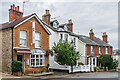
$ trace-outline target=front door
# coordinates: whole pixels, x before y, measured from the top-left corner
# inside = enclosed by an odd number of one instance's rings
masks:
[[[89,57],[89,59],[90,71],[94,71],[94,67],[96,67],[96,57]]]
[[[17,61],[21,61],[22,63],[22,74],[23,72],[23,55],[17,55]]]

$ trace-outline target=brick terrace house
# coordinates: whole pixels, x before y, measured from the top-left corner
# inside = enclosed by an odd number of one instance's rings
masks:
[[[19,11],[19,6],[15,7],[14,3],[10,8],[9,11],[9,22],[4,23],[0,25],[0,32],[2,35],[1,40],[2,38],[2,44],[1,42],[2,48],[2,72],[6,72],[11,73],[11,66],[12,60],[15,60],[22,61],[23,65],[22,64],[23,70],[22,72],[24,73],[24,74],[36,72],[36,73],[42,71],[46,71],[46,65],[49,64],[49,57],[50,56],[46,55],[46,51],[48,50],[49,46],[49,35],[51,34],[42,21],[35,13],[27,16],[23,17],[23,13]]]
[[[79,35],[79,45],[78,43],[79,47],[79,51],[81,55],[82,54],[80,61],[84,64],[89,64],[93,66],[100,66],[100,64],[98,62],[98,57],[101,55],[106,55],[104,54],[112,55],[112,47],[109,43],[108,45],[108,37],[106,33],[107,32],[104,32],[102,37],[103,39],[102,41],[101,39],[96,37],[92,29],[91,28],[89,35],[90,36]]]

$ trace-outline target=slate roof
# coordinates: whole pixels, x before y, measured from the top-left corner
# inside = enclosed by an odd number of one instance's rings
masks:
[[[78,39],[85,43],[89,45],[95,45],[102,46],[106,46],[109,47],[107,46],[113,47],[107,43],[96,37],[94,37],[94,41],[91,40],[88,36],[80,35],[79,34]]]
[[[16,19],[12,21],[1,24],[0,25],[0,30],[2,30],[10,28],[14,28],[14,26],[25,20],[30,17],[34,15],[38,17],[38,18],[42,23],[43,25],[43,21],[35,14],[37,13],[32,13],[34,14],[31,14],[27,16],[23,17],[19,19]],[[47,26],[44,26],[45,30],[49,33],[47,34],[51,34],[47,28],[45,27]]]
[[[19,19],[14,20],[13,22],[11,21],[12,22],[8,22],[1,24],[0,25],[0,30],[7,29],[8,28],[12,28],[16,25],[20,23],[22,21],[26,19],[35,14],[35,13],[28,16],[23,17]]]

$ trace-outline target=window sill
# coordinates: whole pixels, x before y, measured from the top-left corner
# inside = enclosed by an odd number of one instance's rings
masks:
[[[20,47],[28,47],[25,45],[20,45]]]
[[[40,67],[44,67],[46,65],[42,65],[40,66],[29,66],[33,68]]]

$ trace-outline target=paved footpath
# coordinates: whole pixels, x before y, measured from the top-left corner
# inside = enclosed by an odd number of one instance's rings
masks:
[[[116,72],[101,72],[87,73],[76,73],[72,74],[62,73],[57,72],[59,73],[55,73],[54,75],[49,75],[36,77],[28,76],[23,76],[19,77],[7,74],[3,73],[0,73],[1,74],[2,74],[3,79],[1,80],[35,80],[46,79],[57,80],[57,79],[61,80],[65,79],[65,80],[69,79],[67,80],[78,80],[76,79],[80,80],[78,79],[83,80],[90,80],[90,77],[91,79],[92,80],[93,80],[92,78],[103,78],[103,79],[105,78],[110,78],[112,79],[111,80],[115,80],[117,79],[113,79],[111,78],[117,78],[118,77],[118,73]],[[95,79],[95,80],[99,80],[99,79]],[[9,79],[4,79],[7,78]],[[89,79],[87,79],[88,77]],[[12,79],[13,78],[15,79]],[[100,79],[101,80],[103,80],[101,79]],[[106,80],[108,80],[106,79],[105,79]],[[109,80],[111,79],[108,79]]]

